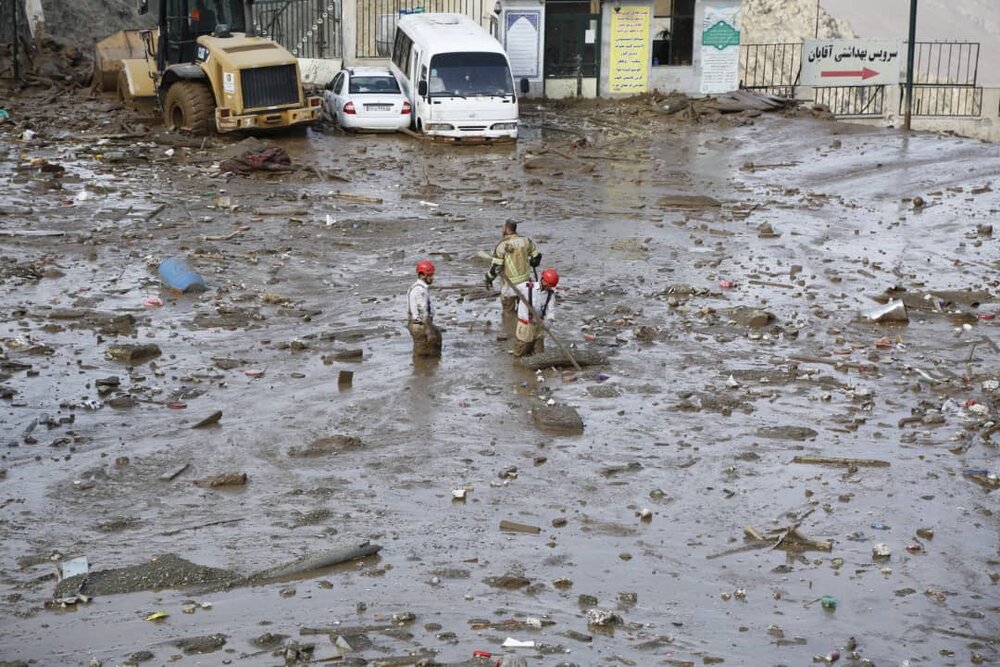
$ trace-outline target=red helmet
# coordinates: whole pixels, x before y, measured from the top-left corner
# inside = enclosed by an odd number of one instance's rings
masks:
[[[558,284],[559,280],[559,276],[556,270],[551,268],[549,268],[542,271],[541,275],[541,279],[550,287],[554,287]]]
[[[435,268],[432,262],[428,260],[422,260],[417,263],[416,268],[417,275],[422,274],[429,276],[435,274]]]

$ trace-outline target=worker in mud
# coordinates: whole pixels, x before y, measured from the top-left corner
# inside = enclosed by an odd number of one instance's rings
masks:
[[[532,239],[517,234],[517,222],[509,220],[502,226],[502,239],[495,248],[490,268],[485,277],[486,287],[491,288],[494,280],[502,271],[511,284],[503,280],[501,286],[501,302],[504,315],[513,315],[517,309],[517,299],[515,288],[528,280],[541,261],[542,256]]]
[[[430,299],[429,288],[433,282],[435,271],[433,263],[428,260],[421,260],[416,264],[417,280],[408,290],[408,329],[413,341],[413,355],[421,357],[440,357],[442,346],[441,331],[433,324],[433,310]]]
[[[559,275],[555,269],[549,268],[542,271],[539,283],[526,281],[517,286],[520,296],[517,308],[517,316],[518,320],[515,332],[514,357],[522,357],[544,352],[544,339],[543,326],[552,320],[555,301],[555,288],[559,281]]]

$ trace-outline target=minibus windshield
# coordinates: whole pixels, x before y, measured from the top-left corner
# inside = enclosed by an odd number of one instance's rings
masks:
[[[463,52],[438,54],[431,59],[428,86],[429,96],[436,97],[513,96],[513,84],[506,58],[498,53]]]

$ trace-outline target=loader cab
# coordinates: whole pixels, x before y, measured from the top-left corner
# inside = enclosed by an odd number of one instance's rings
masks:
[[[197,40],[199,36],[215,34],[222,36],[233,32],[246,33],[247,26],[244,0],[158,0],[158,21],[160,28],[159,42],[157,51],[158,68],[161,72],[170,65],[181,63],[192,63],[199,59]]]

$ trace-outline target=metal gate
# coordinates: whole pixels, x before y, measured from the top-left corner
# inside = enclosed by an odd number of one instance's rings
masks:
[[[23,83],[25,74],[30,69],[35,47],[28,24],[28,20],[22,0],[0,0],[0,78],[10,78]]]
[[[279,43],[296,57],[307,58],[337,58],[342,56],[341,25],[341,0],[256,0],[254,18],[259,33]]]
[[[983,90],[977,86],[978,65],[980,45],[974,42],[914,42],[914,82],[912,116],[977,117],[981,115]],[[741,88],[764,90],[773,94],[795,97],[799,84],[802,44],[797,43],[747,44],[741,46]],[[815,103],[826,104],[836,116],[880,116],[886,112],[885,86],[835,86],[813,88]],[[899,113],[904,112],[905,92],[901,86]],[[901,44],[905,53],[906,41]]]
[[[357,0],[357,35],[356,58],[386,58],[390,56],[397,20],[402,15],[414,13],[435,12],[455,13],[464,15],[488,29],[488,23],[484,25],[483,0]]]

